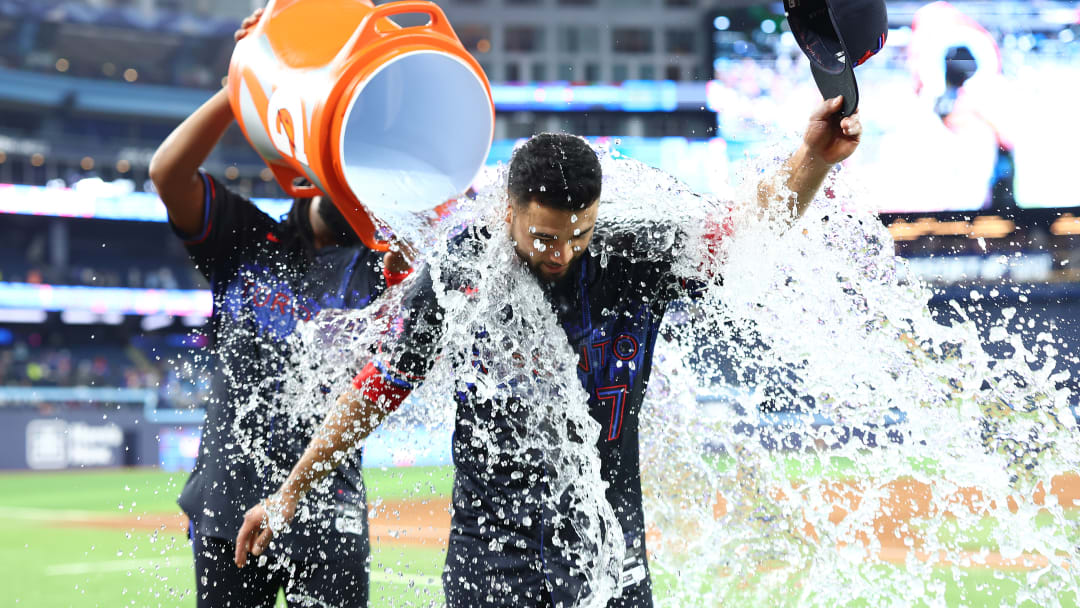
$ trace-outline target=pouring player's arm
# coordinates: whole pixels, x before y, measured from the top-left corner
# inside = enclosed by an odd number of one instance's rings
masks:
[[[862,128],[857,110],[853,115],[841,119],[839,113],[843,103],[842,95],[823,102],[812,114],[801,144],[794,154],[787,160],[781,171],[786,189],[777,188],[775,180],[767,178],[760,182],[758,188],[758,203],[764,210],[783,204],[793,218],[802,215],[816,195],[826,177],[835,164],[851,156],[860,143]]]
[[[199,234],[203,230],[204,214],[204,181],[200,178],[199,169],[234,119],[226,91],[221,89],[181,123],[157,149],[150,163],[149,174],[174,226],[183,233],[191,235]],[[262,15],[261,8],[243,21],[233,38],[240,40]]]

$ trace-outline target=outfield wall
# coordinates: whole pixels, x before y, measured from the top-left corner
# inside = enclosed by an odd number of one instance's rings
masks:
[[[126,406],[107,408],[96,404],[83,406],[51,405],[43,407],[11,406],[0,408],[0,469],[20,469],[47,470],[158,465],[160,461],[158,436],[167,427],[146,421],[141,408]],[[174,433],[178,427],[171,425],[167,429]]]
[[[0,470],[53,470],[142,466],[154,466],[173,471],[188,471],[193,467],[198,453],[202,417],[188,412],[178,424],[178,415],[131,403],[120,404],[85,398],[84,403],[68,402],[30,401],[25,394],[32,390],[37,397],[56,397],[61,391],[71,397],[80,392],[91,392],[95,389],[61,389],[55,396],[47,390],[0,387]],[[436,466],[450,464],[450,430],[412,426],[408,428],[379,429],[370,437],[364,448],[364,467]],[[140,392],[128,391],[136,402]]]

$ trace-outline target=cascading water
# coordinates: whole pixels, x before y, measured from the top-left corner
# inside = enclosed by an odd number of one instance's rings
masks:
[[[1011,342],[1012,355],[994,359],[984,351],[976,321],[982,307],[953,304],[953,322],[942,325],[927,306],[933,291],[908,275],[904,261],[894,256],[890,234],[874,215],[852,212],[855,192],[840,179],[789,230],[787,218],[736,209],[734,233],[721,246],[718,281],[701,274],[708,287],[681,319],[673,317],[667,334],[677,344],[662,356],[650,387],[650,410],[642,415],[646,511],[655,526],[654,567],[680,576],[664,605],[837,605],[857,601],[872,605],[1073,604],[1077,599],[1075,516],[1048,491],[1075,474],[1080,463],[1069,393],[1058,385],[1069,376],[1054,363],[1067,346],[1045,331],[1027,348],[1016,332],[1017,317],[991,328],[991,340]],[[721,409],[697,404],[696,394],[723,395]],[[1025,573],[1004,584],[998,581],[1011,569]],[[765,414],[779,405],[802,415]],[[687,352],[686,345],[709,346]]]
[[[776,172],[777,160],[753,168],[737,205],[695,195],[666,175],[614,154],[603,154],[604,190],[592,255],[673,258],[680,275],[700,285],[699,296],[670,308],[642,419],[641,454],[652,568],[659,604],[672,606],[757,605],[977,605],[988,596],[1010,604],[1060,605],[1077,602],[1076,516],[1049,491],[1078,470],[1080,453],[1067,391],[1058,387],[1067,374],[1054,365],[1066,347],[1047,331],[1034,346],[1014,337],[1015,316],[991,330],[991,339],[1013,343],[1011,356],[993,359],[983,350],[973,308],[955,304],[955,317],[943,325],[927,306],[933,290],[911,277],[895,254],[889,233],[874,215],[853,211],[855,198],[874,194],[849,188],[842,174],[800,220],[755,208],[757,177]],[[422,249],[444,317],[439,357],[410,406],[386,420],[391,429],[417,423],[443,428],[452,425],[455,389],[515,399],[497,400],[493,414],[521,420],[509,442],[477,429],[472,435],[488,458],[523,462],[523,474],[540,463],[549,476],[547,501],[563,503],[563,522],[576,533],[564,552],[576,557],[584,581],[578,605],[601,606],[615,591],[624,548],[617,521],[605,498],[594,444],[599,432],[575,369],[578,361],[538,283],[516,257],[504,228],[504,175],[496,175],[476,200],[461,200],[454,214],[433,226],[424,218],[395,229]],[[314,424],[340,386],[381,347],[387,346],[408,285],[369,310],[324,314],[297,333],[292,355],[298,372],[281,378],[288,406],[276,413],[253,401],[240,417],[278,414],[301,426]],[[486,225],[491,237],[465,250],[448,245],[463,224]],[[246,437],[250,454],[281,479],[289,472],[261,453],[257,437]],[[721,223],[731,234],[711,241]],[[309,504],[297,516],[310,517],[318,510]]]

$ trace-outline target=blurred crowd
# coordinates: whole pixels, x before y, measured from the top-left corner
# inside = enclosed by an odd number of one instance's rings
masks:
[[[89,386],[125,388],[155,388],[160,382],[160,371],[151,367],[140,368],[121,351],[112,351],[100,348],[96,353],[74,351],[64,348],[58,349],[30,348],[28,344],[20,342],[0,352],[0,386],[45,386],[56,387]]]
[[[0,264],[0,282],[39,284],[156,289],[191,289],[197,287],[197,281],[191,280],[186,269],[176,269],[166,266],[146,270],[136,267],[121,268],[96,267],[73,265],[64,270],[58,269],[46,264],[38,265],[32,264],[24,270],[6,270]],[[188,280],[181,282],[178,276]]]
[[[232,34],[238,22],[238,16],[222,14],[222,9],[210,10],[210,2],[200,14],[159,5],[149,12],[140,3],[126,2],[107,3],[54,0],[0,0],[0,26],[0,30],[10,35],[10,44],[0,45],[0,66],[22,70],[85,77],[211,88],[218,87],[232,46]],[[104,42],[98,44],[86,44],[87,39]]]
[[[210,378],[206,370],[199,365],[199,358],[196,350],[174,350],[166,355],[144,352],[131,345],[98,347],[52,348],[33,346],[27,341],[17,341],[8,347],[0,350],[0,387],[80,387],[145,389],[156,391],[160,407],[187,409],[202,407],[210,392]]]
[[[99,268],[77,265],[61,270],[44,263],[44,265],[31,265],[23,271],[15,270],[6,270],[0,265],[0,282],[39,284],[156,289],[191,289],[196,287],[190,279],[182,284],[177,275],[187,278],[187,271],[163,266],[154,269],[146,270],[136,267],[130,267],[125,270],[118,268]]]
[[[154,222],[119,222],[12,215],[7,215],[0,231],[0,282],[60,285],[154,289],[192,289],[205,288],[206,282],[190,262],[180,240],[174,237],[166,224]]]

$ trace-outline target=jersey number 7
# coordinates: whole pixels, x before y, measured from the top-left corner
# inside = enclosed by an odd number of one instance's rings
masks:
[[[611,413],[607,440],[611,441],[615,440],[619,437],[623,420],[625,403],[627,392],[627,385],[614,385],[616,386],[602,387],[595,389],[595,394],[598,401],[603,402],[610,402],[611,408]]]

